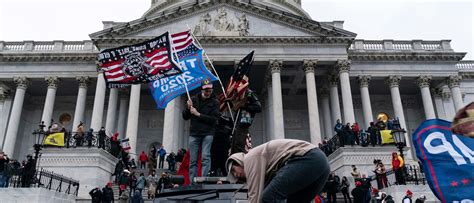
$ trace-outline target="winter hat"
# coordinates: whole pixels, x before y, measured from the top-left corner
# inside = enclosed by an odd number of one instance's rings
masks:
[[[459,110],[456,114],[454,119],[453,120],[452,125],[452,129],[451,129],[453,133],[466,136],[473,138],[474,138],[474,102],[471,102],[471,103],[464,107]]]
[[[213,84],[207,79],[206,79],[202,81],[201,89],[211,89],[213,88]]]
[[[112,182],[108,182],[106,185],[110,187],[112,187],[113,183],[112,185]]]
[[[407,190],[406,193],[408,195],[413,195],[413,193],[409,190]]]
[[[356,181],[355,183],[356,187],[358,187],[362,186],[362,183],[360,181]]]
[[[237,153],[232,154],[227,160],[226,163],[226,168],[228,173],[227,178],[227,180],[231,183],[236,183],[238,180],[238,178],[234,176],[231,172],[231,170],[233,162],[241,166],[243,166],[243,162],[245,154],[241,152]]]

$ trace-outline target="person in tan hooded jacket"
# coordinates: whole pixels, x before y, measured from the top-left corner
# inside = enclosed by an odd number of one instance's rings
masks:
[[[328,162],[326,157],[322,151],[314,145],[305,141],[292,139],[279,139],[267,142],[250,150],[247,154],[241,153],[235,153],[228,158],[226,164],[228,172],[228,181],[232,183],[241,182],[245,182],[248,186],[248,199],[250,203],[267,202],[277,202],[281,201],[302,203],[311,201],[323,188],[329,175],[330,170]]]

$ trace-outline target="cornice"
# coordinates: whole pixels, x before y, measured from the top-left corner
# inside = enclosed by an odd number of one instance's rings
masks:
[[[456,61],[460,61],[464,57],[464,53],[445,52],[441,52],[419,53],[410,51],[408,52],[400,52],[396,53],[392,52],[357,52],[349,51],[349,55],[348,58],[353,61]]]
[[[2,53],[0,56],[0,62],[95,62],[97,58],[97,53]]]

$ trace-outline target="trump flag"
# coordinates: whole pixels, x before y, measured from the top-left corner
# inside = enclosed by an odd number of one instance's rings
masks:
[[[183,72],[182,74],[173,76],[155,81],[149,84],[150,89],[153,97],[156,103],[158,109],[162,109],[166,108],[167,103],[173,99],[187,92],[184,83],[185,83],[190,91],[197,88],[201,86],[201,82],[206,79],[210,81],[214,81],[218,79],[214,75],[209,72],[204,64],[202,56],[202,50],[198,50],[193,54],[188,55],[180,60],[181,67]]]
[[[429,185],[433,193],[443,202],[455,203],[470,202],[474,202],[474,139],[460,135],[451,133],[451,123],[447,121],[438,119],[432,119],[422,123],[414,133],[412,137],[417,156],[422,163],[425,174]]]

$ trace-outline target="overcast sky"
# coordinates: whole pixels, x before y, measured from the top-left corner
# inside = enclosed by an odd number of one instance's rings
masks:
[[[303,8],[309,13],[313,20],[320,21],[345,20],[344,29],[358,34],[357,39],[372,39],[376,40],[387,39],[409,40],[414,39],[432,40],[451,39],[452,48],[456,51],[469,53],[464,59],[474,60],[474,13],[474,4],[472,0],[303,0]],[[31,40],[40,41],[63,40],[84,40],[89,39],[88,34],[98,31],[102,29],[102,21],[116,21],[121,22],[130,21],[138,18],[149,8],[151,0],[0,0],[0,41],[16,41]]]

